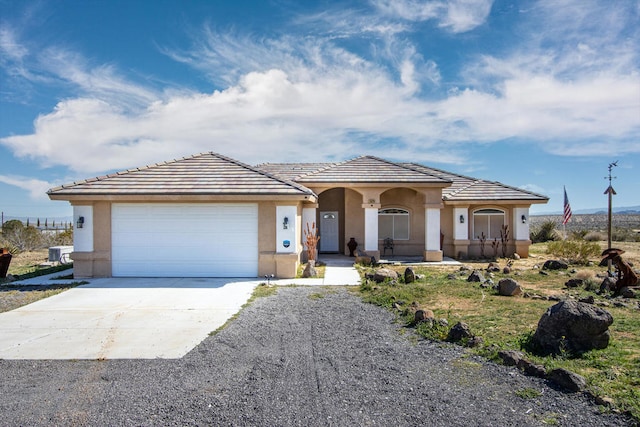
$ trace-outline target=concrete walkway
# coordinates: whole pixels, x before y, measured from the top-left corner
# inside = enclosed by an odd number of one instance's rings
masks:
[[[255,288],[266,280],[245,279],[196,278],[100,278],[86,280],[88,283],[8,312],[0,313],[0,359],[125,359],[180,358],[187,353],[236,314],[247,301]],[[325,279],[282,279],[268,280],[272,285],[285,286],[358,285],[361,279],[353,265],[353,260],[346,257],[334,257],[326,260]],[[54,278],[71,274],[70,270],[12,283],[23,285],[47,285],[77,282],[81,279],[50,280]]]

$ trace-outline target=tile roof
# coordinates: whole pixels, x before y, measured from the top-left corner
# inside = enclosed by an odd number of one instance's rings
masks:
[[[499,182],[483,180],[462,175],[456,174],[417,164],[411,163],[405,163],[405,165],[410,165],[419,170],[442,178],[451,180],[452,184],[450,187],[443,189],[443,200],[448,201],[487,201],[494,200],[498,201],[503,200],[548,201],[547,197],[536,193],[503,184]]]
[[[296,182],[308,184],[315,183],[429,183],[441,184],[445,186],[450,185],[450,180],[441,178],[423,171],[419,171],[411,166],[392,162],[372,156],[363,156],[340,163],[329,164],[325,167],[294,178]]]
[[[299,177],[334,165],[337,163],[264,163],[256,166],[256,168],[273,175],[278,176],[294,181]]]
[[[49,190],[49,195],[184,195],[313,195],[315,194],[307,188],[282,177],[275,176],[219,154],[208,152],[184,158],[107,175],[60,186]]]
[[[163,195],[278,195],[298,196],[315,195],[306,185],[333,183],[357,183],[438,184],[443,186],[443,201],[492,201],[520,200],[532,202],[545,202],[549,199],[545,196],[499,183],[456,174],[414,163],[397,163],[371,156],[364,156],[338,163],[267,163],[252,167],[230,158],[211,152],[207,152],[192,156],[63,185],[47,191],[50,196]]]

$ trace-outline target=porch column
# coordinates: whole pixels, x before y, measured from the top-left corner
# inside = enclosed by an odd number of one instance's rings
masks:
[[[276,212],[275,222],[276,238],[275,258],[276,266],[276,277],[283,278],[288,278],[295,277],[299,261],[299,253],[300,253],[297,234],[301,232],[301,229],[297,215],[297,206],[285,205],[276,205]]]
[[[468,254],[468,248],[470,244],[469,235],[470,219],[468,209],[468,207],[455,207],[453,210],[453,223],[454,235],[453,239],[454,251],[454,256],[459,259],[467,258]]]
[[[314,224],[315,226],[315,231],[317,232],[318,223],[316,225],[317,212],[318,204],[314,204],[312,205],[304,205],[302,212],[302,224],[301,243],[304,250],[303,256],[304,262],[308,261],[307,252],[307,248],[305,244],[306,239],[305,234],[307,230],[307,225],[309,230],[313,233],[314,231]]]
[[[364,250],[368,255],[379,259],[380,255],[378,247],[378,212],[381,205],[376,203],[369,203],[361,205],[364,209],[365,225],[365,235]]]
[[[440,235],[441,231],[440,220],[440,211],[443,205],[439,204],[425,204],[425,246],[424,257],[425,261],[442,261],[443,257],[442,251],[440,247]]]
[[[531,243],[530,238],[530,228],[529,207],[519,207],[513,209],[513,215],[511,228],[512,232],[512,239],[514,243],[514,252],[523,257],[528,257],[529,253],[529,247]]]

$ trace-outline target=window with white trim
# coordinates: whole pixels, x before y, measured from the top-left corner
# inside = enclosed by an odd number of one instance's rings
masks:
[[[500,239],[500,234],[502,226],[505,224],[505,212],[497,209],[481,209],[473,212],[473,220],[474,234],[473,232],[474,239],[479,239],[482,234],[489,240],[492,240],[496,238]]]
[[[409,240],[409,213],[407,210],[396,208],[385,208],[378,211],[378,236],[380,240],[391,238],[395,240]]]

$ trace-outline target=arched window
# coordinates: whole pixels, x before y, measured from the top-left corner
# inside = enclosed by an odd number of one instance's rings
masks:
[[[487,239],[492,240],[496,238],[500,239],[500,232],[502,227],[505,223],[505,212],[497,209],[480,209],[473,212],[473,235],[474,239],[479,239],[483,232]]]
[[[378,211],[378,236],[380,240],[391,238],[395,240],[409,240],[409,213],[407,210],[395,208],[385,208]]]

